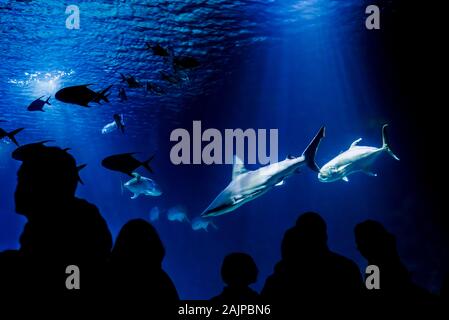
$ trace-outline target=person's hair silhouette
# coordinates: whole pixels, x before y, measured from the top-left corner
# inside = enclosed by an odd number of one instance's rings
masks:
[[[368,264],[377,266],[380,271],[380,290],[366,290],[367,297],[376,303],[389,304],[393,302],[397,304],[401,302],[408,304],[411,302],[433,303],[435,298],[423,289],[415,285],[412,281],[410,273],[401,261],[397,249],[395,236],[386,230],[382,224],[376,221],[371,220],[367,220],[356,225],[354,229],[355,239],[357,247],[361,255],[367,260]]]
[[[71,200],[74,196],[79,178],[78,171],[75,160],[68,152],[57,147],[48,147],[42,144],[32,144],[20,147],[13,152],[13,158],[22,161],[20,168],[17,175],[18,181],[15,194],[16,212],[32,219],[33,214],[37,211],[46,210],[51,206],[58,206],[68,200]]]
[[[146,309],[150,305],[155,308],[161,303],[175,303],[179,298],[175,287],[169,276],[162,270],[162,262],[165,255],[165,250],[157,232],[151,224],[142,219],[135,219],[128,222],[123,226],[118,235],[111,256],[111,269],[113,281],[111,291],[117,301],[121,303],[133,303],[142,302]]]
[[[142,219],[135,219],[127,222],[120,231],[116,239],[114,247],[112,251],[112,260],[118,260],[129,261],[137,263],[140,261],[146,262],[150,266],[156,268],[161,268],[162,262],[165,256],[165,249],[155,228],[149,223]]]
[[[327,244],[327,227],[325,221],[319,214],[312,212],[307,212],[298,217],[294,227],[287,230],[282,241],[281,248],[282,260],[276,265],[274,273],[268,278],[262,291],[261,295],[264,300],[274,300],[282,302],[289,302],[289,306],[303,306],[329,303],[337,301],[345,301],[345,303],[355,303],[362,290],[362,285],[360,273],[354,262],[329,250]]]
[[[227,285],[221,294],[213,298],[212,301],[217,302],[257,302],[259,297],[258,293],[251,289],[249,286],[257,281],[258,269],[254,261],[251,256],[245,253],[240,253],[232,253],[226,256],[222,264],[221,275],[224,282]]]
[[[95,288],[101,290],[101,273],[109,256],[112,245],[112,238],[106,223],[96,207],[86,201],[75,197],[75,192],[79,180],[77,162],[67,151],[57,147],[47,147],[42,142],[19,147],[12,154],[13,158],[22,162],[17,175],[18,179],[15,195],[16,212],[28,218],[20,238],[20,249],[16,255],[19,259],[14,259],[13,274],[9,274],[11,281],[18,281],[23,285],[15,286],[15,290],[21,291],[23,295],[27,294],[32,295],[43,288],[47,288],[55,296],[68,292],[65,283],[66,277],[65,270],[68,265],[77,265],[83,274],[83,292],[88,293]]]

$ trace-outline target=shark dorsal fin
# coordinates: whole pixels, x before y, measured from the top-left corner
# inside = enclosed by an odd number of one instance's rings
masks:
[[[134,176],[136,179],[138,183],[141,179],[141,177],[138,173],[134,172],[133,171],[132,176]]]
[[[356,146],[357,146],[357,145],[361,140],[362,142],[362,138],[360,138],[356,140],[351,144],[350,148],[352,148]]]
[[[247,170],[244,165],[242,161],[239,157],[235,155],[234,158],[233,169],[232,173],[232,177],[233,181],[237,176],[244,173],[248,171]]]

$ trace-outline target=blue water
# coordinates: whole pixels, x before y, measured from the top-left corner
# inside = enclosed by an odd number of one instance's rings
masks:
[[[381,83],[389,77],[389,61],[382,49],[375,49],[380,38],[364,29],[364,11],[369,2],[349,0],[224,1],[220,0],[179,1],[8,1],[0,0],[0,119],[9,121],[1,124],[5,129],[27,128],[16,137],[22,144],[51,138],[60,147],[69,147],[79,163],[89,164],[81,173],[84,184],[78,188],[77,195],[97,205],[115,237],[123,224],[134,218],[150,219],[150,211],[155,205],[161,209],[160,219],[154,223],[166,247],[164,266],[176,285],[182,298],[208,298],[221,291],[220,266],[225,253],[244,251],[252,255],[260,270],[259,279],[254,287],[259,290],[280,256],[279,249],[283,232],[293,224],[299,214],[307,210],[318,211],[327,220],[330,248],[356,261],[363,271],[365,263],[355,247],[352,230],[355,224],[369,218],[379,220],[394,233],[401,235],[398,245],[402,257],[419,282],[431,289],[435,286],[431,254],[422,242],[417,249],[416,244],[432,232],[423,225],[421,238],[414,234],[416,222],[410,212],[419,206],[417,182],[409,175],[413,156],[401,145],[401,118],[394,115],[390,93]],[[398,162],[387,156],[381,157],[375,166],[376,178],[360,174],[351,175],[349,183],[321,184],[310,169],[292,177],[282,186],[230,213],[214,220],[219,230],[193,231],[188,224],[168,221],[165,213],[173,206],[183,206],[191,219],[199,215],[231,179],[231,165],[172,165],[169,158],[171,129],[182,127],[191,130],[192,120],[201,120],[204,128],[244,128],[279,129],[279,158],[300,154],[321,125],[327,125],[327,135],[318,152],[317,161],[321,166],[361,136],[364,145],[381,146],[381,124],[390,123],[392,145],[402,161]],[[143,197],[131,201],[131,193],[121,191],[120,184],[128,177],[103,169],[99,163],[106,155],[131,151],[142,152],[137,157],[142,160],[151,154],[157,154],[152,164],[155,174],[151,176],[143,170],[138,172],[154,179],[163,189],[162,197]],[[13,195],[19,163],[11,159],[12,144],[0,143],[0,249],[18,248],[18,239],[25,221],[14,212]],[[88,109],[51,100],[52,105],[43,113],[26,111],[26,107],[35,99],[44,95],[54,95],[61,87],[90,83],[98,91],[113,83],[111,102]],[[158,70],[169,70],[163,59],[152,55],[144,46],[150,40],[173,48],[176,54],[195,56],[202,65],[188,74],[190,80],[178,86],[171,86],[159,78]],[[157,96],[140,89],[127,89],[128,101],[119,101],[120,73],[133,75],[142,81],[150,80],[165,88],[166,94]],[[113,113],[123,113],[127,127],[125,135],[114,133],[102,136],[101,128],[111,121]],[[79,5],[81,12],[81,30],[65,29],[65,7],[70,4]]]

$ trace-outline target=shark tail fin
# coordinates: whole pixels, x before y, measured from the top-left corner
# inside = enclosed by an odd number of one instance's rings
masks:
[[[150,162],[154,159],[154,155],[153,154],[150,158],[142,163],[142,166],[147,169],[150,173],[154,173],[154,172],[151,167],[150,164]]]
[[[46,104],[51,105],[51,103],[49,101],[51,97],[50,95],[45,102]]]
[[[323,126],[315,136],[311,142],[302,154],[305,159],[307,165],[314,171],[319,172],[319,168],[315,161],[315,156],[321,140],[325,135],[325,127]]]
[[[382,141],[383,143],[382,148],[396,160],[400,160],[393,152],[390,147],[389,143],[388,132],[387,133],[388,124],[385,124],[382,128]]]
[[[10,140],[17,146],[19,146],[19,144],[17,140],[15,139],[15,135],[22,131],[23,129],[24,131],[24,128],[20,128],[15,130],[14,130],[8,133],[7,135]]]

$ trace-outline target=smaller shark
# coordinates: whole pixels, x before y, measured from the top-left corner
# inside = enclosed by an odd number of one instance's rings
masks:
[[[349,149],[343,152],[323,166],[318,174],[319,181],[324,182],[331,182],[341,180],[347,182],[350,180],[346,177],[353,173],[361,171],[371,176],[377,176],[377,174],[373,173],[370,168],[376,159],[385,151],[395,159],[399,161],[399,158],[394,154],[389,145],[387,130],[388,125],[386,123],[382,129],[382,138],[383,144],[380,148],[365,146],[359,146],[358,144],[362,139],[360,138],[354,141],[349,148]]]
[[[46,100],[42,100],[42,98],[45,96],[42,96],[32,102],[28,107],[27,110],[30,111],[39,111],[44,112],[44,108],[45,104],[51,105],[50,101],[49,103],[50,97],[50,95]]]
[[[211,219],[199,217],[194,218],[191,225],[194,231],[198,231],[202,229],[208,232],[208,228],[210,224],[216,231],[218,228],[215,223]]]
[[[135,199],[142,194],[148,196],[160,196],[162,193],[158,185],[151,179],[141,176],[137,173],[133,172],[132,175],[135,177],[126,182],[123,186],[133,193],[131,199]]]
[[[208,217],[221,215],[233,211],[248,202],[264,194],[276,186],[280,186],[284,184],[285,179],[298,172],[300,168],[306,165],[314,171],[319,172],[319,168],[315,162],[315,155],[321,140],[324,136],[326,128],[322,127],[300,157],[289,156],[285,160],[265,166],[253,171],[248,171],[244,166],[241,160],[237,156],[234,161],[232,180],[229,184],[214,200],[201,215],[201,217]]]
[[[168,220],[173,222],[175,221],[182,222],[186,221],[186,222],[190,223],[190,221],[184,208],[180,206],[175,207],[171,208],[170,208],[167,213],[167,218]]]

